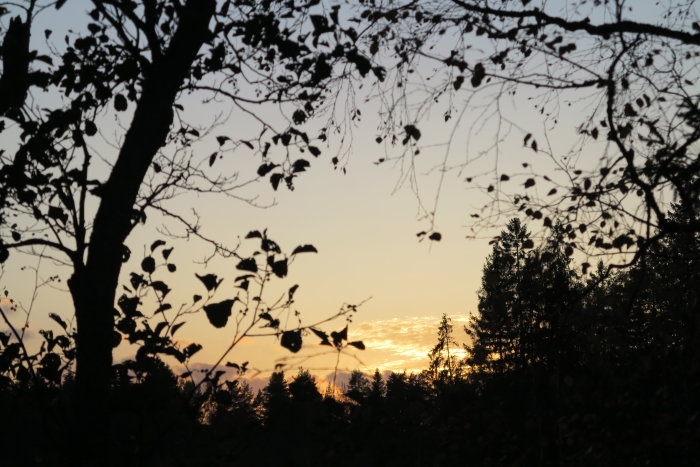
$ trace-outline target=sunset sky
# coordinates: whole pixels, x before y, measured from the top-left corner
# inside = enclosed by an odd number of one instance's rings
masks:
[[[426,354],[435,341],[437,325],[443,312],[453,319],[457,341],[464,342],[462,327],[476,308],[481,271],[489,251],[488,238],[499,230],[480,232],[477,239],[471,239],[469,215],[489,200],[464,180],[469,176],[495,170],[517,176],[529,172],[520,166],[524,160],[540,169],[551,166],[550,157],[521,146],[524,133],[534,133],[548,153],[557,154],[575,147],[577,137],[573,124],[585,109],[585,99],[574,110],[562,108],[557,132],[544,126],[525,99],[514,99],[509,109],[502,109],[515,123],[501,145],[498,158],[477,159],[480,150],[489,147],[494,139],[495,124],[476,105],[464,113],[466,94],[454,96],[455,117],[447,124],[443,117],[447,104],[437,105],[429,115],[422,115],[421,155],[415,158],[419,197],[403,178],[402,161],[377,164],[378,159],[398,155],[401,149],[377,144],[378,107],[372,99],[360,105],[363,117],[341,141],[341,135],[331,135],[321,155],[297,181],[294,193],[282,188],[275,193],[265,180],[246,187],[236,195],[253,198],[260,208],[223,196],[187,194],[172,201],[170,207],[186,217],[197,211],[204,234],[234,246],[250,230],[267,228],[269,234],[286,252],[301,244],[313,244],[320,253],[299,255],[291,267],[289,276],[271,286],[279,293],[298,283],[295,308],[301,312],[303,323],[312,323],[332,314],[344,303],[363,303],[349,326],[350,340],[363,340],[368,349],[341,356],[340,369],[418,370],[427,364]],[[214,260],[207,266],[198,263],[211,251],[199,241],[170,240],[159,232],[164,224],[175,231],[178,227],[153,212],[145,227],[138,226],[128,241],[133,257],[123,270],[124,283],[152,242],[162,237],[175,247],[171,260],[178,265],[177,273],[160,273],[173,290],[168,298],[175,308],[205,290],[193,274],[214,273],[225,279],[217,296],[224,299],[233,293],[233,278],[237,275],[234,260]],[[72,311],[65,285],[68,269],[41,262],[40,278],[59,273],[63,281],[41,288],[32,306],[35,272],[22,266],[37,266],[37,258],[15,254],[0,282],[25,308],[33,307],[29,334],[52,324],[46,315],[53,311],[69,321]],[[238,362],[250,361],[250,367],[270,371],[277,362],[308,368],[325,375],[335,364],[335,354],[316,344],[317,338],[309,336],[305,347],[295,359],[272,338],[245,339],[227,360]],[[233,330],[212,328],[203,313],[192,315],[177,336],[182,343],[199,342],[205,347],[193,360],[196,365],[214,361],[228,345]],[[241,112],[234,112],[197,147],[194,156],[204,161],[216,146],[215,135],[227,135],[235,139],[257,134],[260,129]],[[225,103],[202,105],[200,96],[182,96],[193,126],[207,129],[227,107]],[[212,169],[249,176],[259,166],[260,158],[243,148],[218,161]],[[120,139],[120,124],[129,124],[128,111],[116,118],[109,112],[102,116],[101,137],[90,144],[106,155],[114,151],[109,145]],[[81,15],[81,2],[68,2],[58,17],[46,13],[39,18],[59,36]],[[442,235],[441,242],[419,241],[415,234],[428,228],[419,201],[429,210],[436,209],[435,227]],[[475,104],[485,104],[498,90],[486,85]],[[264,118],[282,124],[278,109],[262,109]],[[331,158],[348,150],[341,164],[347,171],[334,170]],[[122,346],[116,352],[117,359],[128,357],[133,350]],[[342,320],[323,326],[327,331],[341,329],[345,324]],[[16,324],[25,320],[21,311],[10,317]],[[45,47],[42,37],[33,37],[35,48]],[[251,250],[258,245],[244,240],[240,248]],[[433,74],[429,65],[418,71],[425,77]],[[441,167],[454,168],[446,172],[441,185]]]

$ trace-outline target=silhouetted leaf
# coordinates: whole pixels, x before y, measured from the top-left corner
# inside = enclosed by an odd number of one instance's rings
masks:
[[[348,339],[347,338],[347,332],[348,328],[347,325],[344,329],[338,332],[331,332],[331,337],[333,341],[333,343],[336,347],[340,347],[341,346],[343,341]]]
[[[231,315],[231,311],[232,307],[235,302],[235,299],[229,299],[221,302],[205,305],[204,310],[210,323],[217,328],[223,328],[227,323],[228,319]]]
[[[292,170],[294,173],[303,172],[310,166],[309,162],[303,159],[299,159],[293,162]]]
[[[156,281],[152,283],[151,282],[151,287],[162,294],[162,297],[164,297],[170,292],[170,288],[162,281]]]
[[[280,182],[283,178],[283,174],[279,173],[273,173],[270,178],[270,182],[272,186],[275,191],[277,190]]]
[[[65,330],[67,330],[67,324],[60,316],[55,313],[49,313],[49,318],[50,318],[57,323]]]
[[[219,145],[219,146],[223,146],[227,141],[230,141],[230,138],[227,136],[217,136],[216,139]]]
[[[404,129],[408,137],[412,138],[416,141],[418,141],[421,137],[421,133],[419,129],[410,123],[409,125],[404,126]]]
[[[263,164],[258,168],[257,173],[260,177],[264,177],[266,175],[279,165],[277,164],[270,163],[267,163]]]
[[[84,124],[84,131],[87,136],[94,136],[97,132],[97,128],[94,122],[87,120]]]
[[[279,277],[282,278],[286,276],[288,272],[288,263],[286,258],[281,260],[271,262],[270,265],[274,274]]]
[[[430,234],[428,238],[433,241],[441,241],[442,237],[441,233],[439,232],[434,232]]]
[[[170,335],[173,336],[180,328],[186,324],[186,322],[181,322],[172,326],[170,330]]]
[[[348,342],[348,345],[353,346],[361,350],[365,350],[366,347],[362,341],[355,341],[351,342]]]
[[[168,271],[172,273],[174,273],[176,270],[177,269],[175,264],[171,263],[168,263],[167,266]]]
[[[314,246],[309,244],[304,244],[306,245],[301,245],[296,247],[292,252],[291,255],[295,255],[301,253],[305,253],[309,252],[314,253],[318,253],[318,251]]]
[[[280,344],[284,347],[294,353],[298,352],[302,346],[302,338],[300,330],[294,330],[290,331],[284,331],[282,334]]]
[[[148,256],[143,259],[141,263],[141,267],[143,271],[149,274],[153,273],[155,270],[156,264],[154,258],[150,256]]]
[[[524,184],[524,187],[527,188],[531,187],[535,185],[535,181],[533,178],[528,178]]]
[[[253,258],[248,258],[241,260],[236,267],[237,269],[247,271],[254,273],[257,273],[258,269],[256,260]]]
[[[315,146],[309,146],[308,149],[311,154],[315,157],[318,157],[321,153],[320,149]]]
[[[201,276],[195,273],[195,275],[204,285],[209,292],[214,291],[219,286],[223,279],[219,279],[215,274],[208,274]]]
[[[152,243],[150,247],[151,251],[152,252],[159,247],[165,245],[166,243],[165,241],[161,240],[156,240],[156,241]]]
[[[169,260],[168,259],[174,248],[172,247],[168,249],[164,249],[162,252],[162,255],[165,260]]]
[[[116,94],[114,97],[114,106],[115,110],[119,111],[119,112],[127,110],[128,104],[127,100],[125,96],[121,94]]]
[[[588,270],[590,267],[590,263],[586,262],[585,261],[582,265],[582,272],[584,275],[587,274]]]
[[[472,73],[471,83],[474,88],[479,87],[482,83],[482,82],[485,77],[485,69],[482,63],[477,63],[474,68],[473,75]]]
[[[453,83],[453,86],[455,90],[459,90],[461,87],[464,81],[464,76],[461,75],[457,77]]]
[[[256,238],[263,238],[262,234],[258,231],[257,230],[253,230],[248,233],[245,238],[247,239]]]

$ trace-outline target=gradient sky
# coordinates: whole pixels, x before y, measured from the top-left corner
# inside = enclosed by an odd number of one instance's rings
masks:
[[[488,238],[498,230],[482,232],[479,239],[468,239],[470,215],[489,199],[471,187],[464,178],[497,168],[499,172],[527,176],[521,162],[526,161],[545,171],[552,166],[548,157],[522,147],[522,135],[531,131],[553,155],[569,150],[578,138],[573,128],[587,105],[581,101],[577,110],[563,109],[558,132],[546,127],[523,97],[502,110],[515,122],[510,136],[502,144],[498,159],[475,160],[475,155],[494,141],[494,122],[479,114],[478,104],[446,124],[443,118],[445,104],[438,105],[422,122],[421,154],[415,160],[420,199],[403,179],[402,162],[374,164],[380,159],[401,150],[376,144],[378,107],[371,101],[362,105],[363,118],[342,141],[339,135],[332,135],[322,154],[298,180],[294,193],[283,188],[275,193],[265,180],[239,192],[244,196],[255,196],[264,209],[219,196],[187,194],[170,205],[185,216],[196,208],[206,235],[235,245],[250,230],[267,228],[269,235],[288,251],[301,244],[313,244],[320,253],[300,255],[291,267],[289,276],[274,285],[279,292],[299,283],[296,306],[307,324],[332,314],[344,303],[363,303],[349,328],[350,340],[362,339],[369,349],[342,356],[340,369],[386,370],[421,369],[428,363],[425,355],[434,341],[441,314],[452,316],[457,340],[464,342],[462,327],[476,308],[482,266],[489,251]],[[213,272],[226,279],[217,295],[222,298],[233,293],[234,261],[214,260],[207,266],[195,263],[209,254],[202,242],[175,240],[171,259],[179,268],[175,274],[162,273],[173,290],[168,298],[173,305],[189,301],[192,294],[205,292],[193,273]],[[278,362],[309,368],[320,374],[335,365],[335,354],[324,347],[309,345],[294,359],[271,338],[245,339],[228,360],[240,362],[249,360],[252,367],[269,371]],[[205,345],[193,363],[203,365],[216,359],[231,339],[231,328],[213,329],[202,313],[192,316],[177,336],[182,343],[195,341]],[[33,305],[30,333],[53,324],[45,316],[54,311],[68,320],[73,312],[63,282],[41,288]],[[35,272],[22,266],[36,266],[37,258],[14,256],[0,280],[0,285],[27,309],[32,301]],[[196,150],[194,156],[205,160],[216,146],[214,135],[228,135],[235,139],[255,134],[260,130],[244,114],[234,112]],[[125,274],[135,269],[152,241],[165,237],[157,231],[165,221],[152,214],[146,227],[138,227],[128,241],[134,259],[124,267]],[[192,125],[206,128],[220,112],[227,113],[225,103],[202,105],[198,96],[183,96]],[[214,169],[230,173],[239,170],[244,177],[254,172],[260,160],[244,148],[216,162]],[[118,123],[128,124],[129,112],[116,117],[108,112],[101,123],[102,139],[90,142],[96,149],[109,154],[108,142],[118,139]],[[419,199],[431,209],[438,193],[435,228],[442,233],[442,242],[417,241],[416,233],[428,227],[419,208]],[[69,2],[59,16],[46,14],[40,18],[60,36],[68,26],[67,18],[80,18],[80,2]],[[330,158],[349,148],[344,173],[334,169]],[[65,280],[68,271],[42,262],[40,278],[57,273]],[[277,109],[263,109],[261,114],[271,121],[283,123]],[[461,110],[468,95],[454,95],[453,107]],[[443,162],[454,170],[447,172],[441,186],[439,168]],[[481,105],[498,89],[485,85]],[[117,358],[129,356],[133,350],[122,345],[116,352]],[[343,321],[324,326],[326,330],[341,329]],[[16,324],[25,318],[18,311],[11,317]],[[429,76],[433,71],[427,65],[419,72]],[[455,168],[471,160],[467,168]],[[255,246],[244,242],[243,249]]]

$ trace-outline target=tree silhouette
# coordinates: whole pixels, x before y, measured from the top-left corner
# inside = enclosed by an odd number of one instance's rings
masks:
[[[700,168],[697,155],[698,127],[697,57],[699,53],[696,15],[691,2],[674,1],[634,5],[622,0],[577,2],[574,9],[564,2],[505,0],[496,4],[488,0],[453,0],[442,2],[427,0],[398,5],[384,1],[362,6],[360,16],[372,24],[364,39],[368,52],[387,57],[391,87],[384,88],[386,110],[381,141],[403,142],[402,157],[411,158],[419,155],[423,116],[439,112],[455,126],[450,136],[470,134],[467,143],[475,146],[460,166],[470,182],[479,186],[490,199],[483,208],[472,213],[476,228],[494,226],[505,215],[520,211],[547,228],[560,224],[568,235],[562,239],[570,253],[577,249],[594,254],[628,252],[636,255],[616,258],[618,266],[633,261],[660,237],[673,232],[697,232],[700,228],[697,215],[680,224],[671,214],[669,200],[680,204],[686,212],[699,212]],[[510,142],[523,145],[522,170],[502,160]],[[481,177],[481,160],[492,155],[493,169]],[[552,136],[558,132],[573,143],[567,149],[553,141]],[[532,153],[548,158],[555,172],[539,168],[543,160]],[[435,213],[426,207],[425,212],[433,230]],[[491,144],[479,144],[492,127]],[[517,114],[524,108],[534,117],[519,119]],[[446,170],[453,167],[445,160],[440,165]],[[470,171],[469,162],[474,162],[478,168]]]
[[[358,370],[354,370],[351,374],[346,388],[344,394],[351,399],[361,404],[369,395],[370,391],[370,381],[364,373]]]
[[[437,382],[449,382],[461,378],[461,366],[458,358],[454,353],[457,344],[452,335],[453,329],[450,318],[444,313],[438,328],[438,341],[428,354],[429,363],[428,372],[434,384]],[[450,349],[452,345],[452,355]]]
[[[42,15],[66,15],[66,1],[30,1],[2,5],[2,13],[14,15],[3,37],[0,111],[4,119],[1,129],[9,139],[0,164],[0,262],[5,262],[13,249],[36,253],[45,247],[45,255],[71,268],[69,286],[77,321],[76,392],[86,442],[81,443],[88,458],[102,453],[109,425],[107,421],[114,321],[113,313],[120,270],[130,253],[125,243],[133,229],[153,212],[167,217],[182,227],[186,235],[209,243],[217,254],[235,256],[234,249],[206,236],[195,219],[182,214],[167,201],[186,190],[230,194],[241,185],[236,174],[228,175],[212,167],[225,153],[240,148],[252,148],[262,159],[256,178],[267,178],[275,190],[282,183],[292,190],[294,181],[310,164],[306,158],[290,159],[289,147],[317,157],[321,151],[300,127],[318,108],[331,91],[335,63],[346,62],[345,74],[357,70],[362,77],[373,67],[339,27],[333,54],[326,51],[327,41],[319,47],[318,36],[337,27],[337,17],[320,25],[309,13],[311,6],[273,0],[269,2],[196,0],[168,1],[93,0],[76,7],[88,9],[85,15],[71,18],[81,23],[68,33],[63,44],[53,39],[51,30],[42,31],[49,45],[39,53],[30,49],[30,38],[38,37],[37,18]],[[200,142],[214,138],[207,129],[189,123],[183,94],[195,94],[206,100],[223,99],[262,125],[258,140],[226,135],[215,136],[218,149],[203,161],[196,158],[194,148]],[[263,119],[254,109],[267,104],[282,104],[292,117],[283,129]],[[102,125],[112,117],[118,120],[117,137],[112,141]],[[383,77],[377,66],[373,74]]]

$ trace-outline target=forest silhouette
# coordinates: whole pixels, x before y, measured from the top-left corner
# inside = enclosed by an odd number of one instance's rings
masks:
[[[651,2],[636,10],[625,0],[421,0],[402,2],[378,0],[299,1],[281,0],[0,0],[2,74],[0,80],[0,275],[24,268],[27,255],[61,271],[39,285],[65,284],[69,310],[43,310],[50,325],[38,331],[10,316],[23,307],[8,290],[0,303],[0,462],[4,465],[352,465],[599,466],[697,465],[700,451],[700,173],[699,14],[693,1]],[[310,323],[294,307],[297,284],[273,298],[267,284],[286,278],[297,259],[318,252],[313,244],[300,244],[288,252],[262,228],[235,240],[214,237],[200,215],[209,196],[257,205],[247,190],[257,182],[274,193],[294,190],[312,165],[323,162],[344,174],[363,112],[377,116],[373,133],[362,137],[384,147],[376,165],[392,163],[415,195],[422,228],[416,239],[437,246],[444,240],[437,221],[447,174],[459,173],[482,206],[469,210],[470,236],[496,233],[483,272],[477,307],[465,329],[456,329],[444,314],[424,372],[353,373],[344,387],[321,390],[309,369],[283,368],[256,395],[245,381],[250,362],[231,361],[244,338],[271,337],[292,355],[315,344],[332,353],[366,349],[365,342],[332,320],[350,321],[362,303],[347,304]],[[231,262],[232,281],[203,268],[194,274],[192,299],[178,307],[172,304],[175,241],[205,245],[207,258]],[[202,370],[191,360],[204,346],[179,339],[178,330],[197,312],[215,329],[226,328],[230,340],[220,357]],[[140,226],[151,226],[155,217],[165,224],[141,256],[129,249]],[[435,199],[425,200],[417,180],[421,161],[434,158]],[[134,347],[133,355],[118,360],[113,353],[124,342]],[[466,161],[449,159],[454,147],[463,145]]]
[[[584,279],[575,272],[557,237],[534,249],[527,226],[516,218],[497,236],[484,266],[478,309],[464,329],[455,331],[448,316],[436,324],[436,343],[429,354],[430,366],[420,373],[364,373],[356,370],[342,387],[321,389],[314,376],[303,368],[291,377],[282,371],[273,372],[266,386],[255,394],[244,378],[221,379],[221,372],[198,387],[185,375],[177,375],[153,352],[138,352],[136,358],[116,365],[112,369],[112,461],[117,464],[170,465],[468,465],[484,466],[537,465],[694,465],[700,450],[700,381],[698,377],[700,354],[694,333],[700,293],[700,237],[696,234],[676,234],[653,247],[638,265],[616,272],[601,266]],[[0,409],[6,422],[0,429],[0,438],[6,447],[4,465],[70,465],[75,417],[71,411],[72,377],[63,377],[54,361],[57,349],[71,346],[45,330],[46,350],[35,361],[35,375],[19,373],[23,363],[19,346],[4,335],[0,357]],[[455,337],[469,336],[465,359],[455,357]],[[683,213],[675,212],[675,221],[683,222]]]

